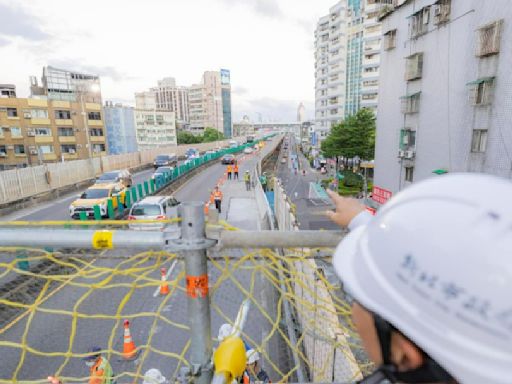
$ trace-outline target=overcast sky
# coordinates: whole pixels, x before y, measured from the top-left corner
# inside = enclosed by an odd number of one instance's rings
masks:
[[[0,0],[0,83],[14,83],[20,97],[28,97],[29,75],[36,75],[40,79],[44,64],[95,73],[101,76],[103,99],[134,103],[134,92],[144,90],[155,85],[158,79],[170,76],[176,78],[178,85],[188,85],[199,82],[204,70],[231,69],[233,116],[236,122],[246,113],[256,122],[260,112],[264,121],[295,121],[298,103],[304,102],[308,119],[314,117],[314,30],[317,19],[326,13],[337,0],[91,0],[79,2],[72,0]]]

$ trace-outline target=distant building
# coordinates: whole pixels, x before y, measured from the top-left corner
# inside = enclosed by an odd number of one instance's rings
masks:
[[[361,104],[361,79],[363,70],[362,66],[364,46],[364,17],[362,7],[361,0],[348,0],[347,17],[347,39],[346,62],[346,93],[344,117],[355,114],[360,108]]]
[[[154,92],[156,99],[156,107],[158,110],[162,110],[175,112],[176,116],[176,122],[179,127],[187,127],[189,123],[189,88],[184,86],[177,86],[174,78],[170,77],[158,81],[158,86],[150,89]]]
[[[159,110],[157,108],[156,97],[154,92],[142,92],[136,94],[136,107],[134,111],[135,115],[136,133],[137,145],[139,150],[150,149],[163,146],[177,145],[176,124],[175,112]]]
[[[395,9],[382,16],[383,46],[380,56],[380,88],[385,91],[385,97],[380,97],[378,105],[375,163],[375,185],[394,194],[415,182],[447,172],[482,172],[512,179],[512,108],[510,64],[512,60],[512,8],[509,0],[465,0],[413,1],[397,0]]]
[[[138,151],[135,123],[134,107],[126,106],[119,104],[114,104],[110,101],[107,101],[103,109],[104,113],[104,118],[107,135],[108,150],[109,154],[118,154],[134,152]]]
[[[305,107],[303,103],[301,102],[298,107],[297,114],[297,122],[301,123],[305,121]]]
[[[222,93],[222,100],[223,122],[223,133],[226,138],[230,138],[232,135],[232,120],[231,97],[230,71],[225,69],[220,70]]]
[[[255,131],[254,126],[250,121],[249,117],[246,114],[241,121],[233,124],[233,137],[238,137],[247,135],[252,134],[254,134]]]
[[[0,84],[0,98],[16,98],[16,89],[15,85],[9,84]]]

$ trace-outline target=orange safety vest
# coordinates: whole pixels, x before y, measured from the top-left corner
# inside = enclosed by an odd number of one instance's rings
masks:
[[[238,173],[239,170],[238,165],[235,165],[234,168],[234,172],[237,173]]]
[[[219,189],[218,191],[214,191],[213,194],[214,200],[222,200],[222,193]]]
[[[89,384],[110,384],[112,381],[112,369],[109,364],[107,360],[103,357],[99,357],[93,367],[91,367],[90,374]]]
[[[229,165],[227,167],[227,172],[230,173],[232,172],[232,167],[233,166]]]

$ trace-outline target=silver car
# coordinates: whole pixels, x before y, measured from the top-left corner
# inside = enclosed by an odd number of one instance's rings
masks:
[[[177,218],[178,213],[177,208],[180,203],[173,196],[149,196],[138,202],[131,207],[128,218],[131,222],[129,225],[129,229],[142,230],[163,230],[168,223],[147,223],[141,222],[137,223],[137,221],[148,220],[163,220]]]

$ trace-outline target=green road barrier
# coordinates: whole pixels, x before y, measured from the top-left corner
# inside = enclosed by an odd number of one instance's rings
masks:
[[[83,212],[79,212],[79,218],[81,221],[85,221],[89,218],[88,217],[87,213],[82,211]]]
[[[121,217],[124,215],[124,205],[121,200],[121,196],[117,195],[119,196],[116,196],[117,208],[118,212]]]
[[[111,198],[110,197],[107,201],[107,212],[109,219],[114,219],[115,217],[113,202]]]
[[[149,183],[150,185],[150,189],[151,193],[154,193],[155,191],[155,181],[154,179],[150,179]]]
[[[146,197],[149,193],[149,184],[147,180],[143,182],[145,195]]]
[[[94,212],[94,219],[97,220],[101,220],[102,218],[101,211],[99,205],[95,205],[93,208]]]
[[[143,191],[143,185],[139,183],[137,186],[138,192],[138,196],[139,200],[142,200],[144,196]]]
[[[128,190],[125,194],[125,204],[128,209],[131,207],[131,195],[132,195],[130,190]]]
[[[21,251],[16,252],[17,266],[17,268],[24,271],[28,271],[29,269],[29,265],[28,256],[26,251],[21,250]]]

